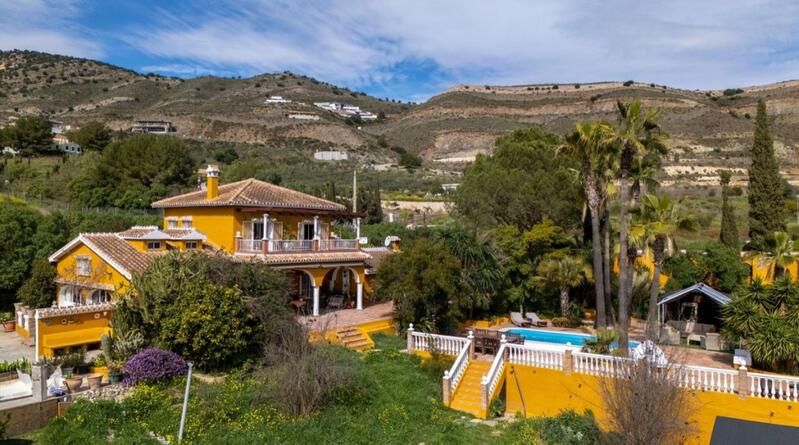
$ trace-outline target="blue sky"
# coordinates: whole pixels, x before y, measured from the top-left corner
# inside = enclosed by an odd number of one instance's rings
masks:
[[[268,1],[188,0],[163,1],[143,0],[5,0],[0,3],[0,47],[38,50],[97,59],[139,71],[190,77],[205,74],[245,77],[261,73],[288,70],[383,97],[420,101],[454,84],[514,84],[634,79],[685,88],[723,89],[799,78],[799,2],[756,0],[744,2],[714,0],[657,2],[617,0],[590,1],[568,0],[513,1],[387,0]]]

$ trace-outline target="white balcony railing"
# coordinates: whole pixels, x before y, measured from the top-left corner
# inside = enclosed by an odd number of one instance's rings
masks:
[[[312,252],[345,251],[356,251],[360,248],[358,240],[352,239],[299,240],[268,240],[238,239],[238,245],[237,252],[246,253],[289,253]]]
[[[412,332],[412,350],[421,351],[436,352],[448,355],[458,355],[466,344],[468,339],[461,337],[433,334],[418,332]]]

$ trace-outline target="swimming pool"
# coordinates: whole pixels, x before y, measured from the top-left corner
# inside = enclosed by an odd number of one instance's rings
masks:
[[[579,347],[583,346],[587,340],[594,340],[595,336],[584,334],[545,330],[540,329],[514,328],[506,331],[507,333],[521,335],[525,341],[539,342],[555,344],[568,345]],[[635,341],[629,341],[630,348],[636,348],[639,343]],[[611,347],[616,347],[618,343],[614,343]]]

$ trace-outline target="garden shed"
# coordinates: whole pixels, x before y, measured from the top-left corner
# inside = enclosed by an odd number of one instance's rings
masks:
[[[680,290],[670,293],[664,296],[658,304],[658,310],[659,320],[661,324],[679,325],[685,323],[713,326],[718,330],[721,322],[721,313],[722,307],[728,304],[731,300],[729,296],[703,283],[698,283]],[[680,327],[674,326],[680,331],[685,331]]]

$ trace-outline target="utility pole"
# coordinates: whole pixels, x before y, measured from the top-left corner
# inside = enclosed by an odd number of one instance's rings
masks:
[[[193,363],[188,361],[188,371],[183,403],[180,421],[178,437],[178,442],[181,442],[183,438],[186,418],[187,414],[188,402],[189,397],[192,374]]]

